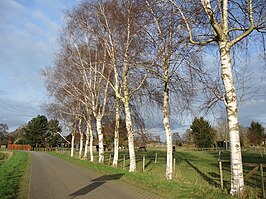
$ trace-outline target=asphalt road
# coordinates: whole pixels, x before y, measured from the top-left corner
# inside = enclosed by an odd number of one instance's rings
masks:
[[[147,198],[154,199],[159,197],[140,189],[127,184],[119,180],[123,175],[124,173],[112,175],[102,175],[95,172],[79,166],[45,153],[39,152],[30,152],[32,159],[32,164],[29,197],[31,199],[80,199],[84,198],[95,199],[142,199]]]

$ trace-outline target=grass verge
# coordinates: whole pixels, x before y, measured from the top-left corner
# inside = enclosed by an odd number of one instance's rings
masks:
[[[0,166],[3,162],[4,164],[4,162],[8,157],[8,155],[4,153],[1,153],[1,150],[0,152]]]
[[[31,169],[32,161],[31,156],[27,153],[28,154],[28,158],[25,169],[24,170],[24,174],[21,179],[19,186],[20,187],[19,190],[18,194],[17,199],[24,199],[29,198],[30,179],[31,177]]]
[[[28,156],[30,155],[24,152],[14,151],[13,154],[10,159],[6,161],[2,164],[0,166],[0,198],[3,199],[13,199],[18,198],[18,197],[20,190],[20,186],[21,180],[24,175],[24,173],[25,169],[28,164]]]

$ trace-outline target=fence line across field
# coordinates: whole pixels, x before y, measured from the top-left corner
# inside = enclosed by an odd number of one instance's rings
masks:
[[[253,175],[259,170],[260,172],[261,188],[262,194],[262,198],[265,198],[265,187],[264,182],[265,184],[264,172],[263,168],[265,168],[266,166],[266,164],[248,163],[243,163],[243,167],[253,167],[253,168],[249,173],[244,176],[244,180],[246,180],[250,178]],[[218,160],[220,174],[221,188],[222,189],[224,189],[223,176],[223,169],[222,164],[225,163],[230,163],[230,161],[224,160]]]

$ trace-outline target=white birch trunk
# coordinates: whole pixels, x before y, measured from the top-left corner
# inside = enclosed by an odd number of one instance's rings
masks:
[[[124,104],[126,119],[126,126],[128,134],[128,145],[130,161],[130,165],[129,172],[134,172],[136,169],[136,161],[135,157],[134,142],[134,132],[132,126],[131,112],[128,100],[125,99]]]
[[[79,135],[80,133],[80,139],[79,152],[79,159],[83,158],[82,157],[83,145],[83,134],[80,130]]]
[[[116,104],[116,118],[115,116],[116,120],[115,125],[114,140],[114,156],[112,165],[113,167],[117,167],[118,162],[118,158],[119,150],[118,152],[119,144],[119,121],[120,117],[119,110],[119,103],[117,99]]]
[[[94,161],[93,150],[93,133],[91,125],[90,126],[90,131],[89,129],[90,137],[90,161],[93,162]]]
[[[88,151],[89,139],[89,135],[90,134],[86,133],[86,137],[84,149],[84,158],[83,156],[84,160],[86,160],[88,159]]]
[[[79,149],[79,159],[83,158],[82,157],[83,145],[83,135],[81,127],[82,121],[82,119],[79,119],[78,129],[79,131],[80,136]]]
[[[91,120],[91,112],[88,107],[87,105],[86,110],[87,116],[86,133],[86,140],[84,156],[85,159],[88,159],[88,148],[89,146],[90,157],[90,161],[92,162],[94,161],[93,150],[93,134]],[[88,102],[87,103],[88,105]]]
[[[102,122],[102,118],[101,117],[97,117],[99,118],[96,118],[96,122],[98,137],[99,153],[99,163],[104,163],[104,153],[103,140],[102,125],[101,120]]]
[[[84,152],[84,159],[88,159],[88,148],[89,146],[90,154],[90,161],[93,162],[93,145],[92,147],[93,142],[93,138],[91,125],[91,121],[88,119],[87,123],[86,132],[86,140]]]
[[[166,64],[167,66],[165,66],[164,71],[165,83],[164,81],[165,86],[164,91],[163,112],[163,120],[164,126],[166,133],[167,154],[166,171],[166,179],[171,181],[173,173],[172,161],[173,157],[172,152],[172,137],[169,119],[169,86],[168,69],[168,64]]]
[[[75,131],[72,132],[71,145],[71,151],[70,156],[73,157],[74,157],[74,148],[75,142],[74,144],[75,138]]]
[[[226,46],[226,42],[219,42],[220,52],[220,56],[222,68],[222,78],[224,85],[226,94],[225,95],[225,102],[227,113],[229,132],[230,149],[231,167],[231,189],[230,194],[234,195],[242,192],[244,187],[243,170],[240,141],[239,135],[238,114],[238,103],[237,99],[236,90],[234,84],[232,72],[232,68],[230,54],[230,47]]]
[[[86,138],[84,152],[84,159],[87,160],[88,158],[88,148],[90,136],[90,129],[89,125],[90,127],[90,122],[88,118],[86,129]]]

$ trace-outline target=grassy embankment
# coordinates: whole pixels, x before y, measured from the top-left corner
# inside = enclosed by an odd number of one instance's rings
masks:
[[[29,180],[24,178],[26,177],[25,172],[26,168],[28,168],[29,164],[29,154],[28,154],[24,152],[14,151],[12,156],[9,159],[7,154],[0,151],[0,198],[3,199],[13,199],[18,198],[25,199],[29,197],[27,196],[28,190],[28,184]]]

